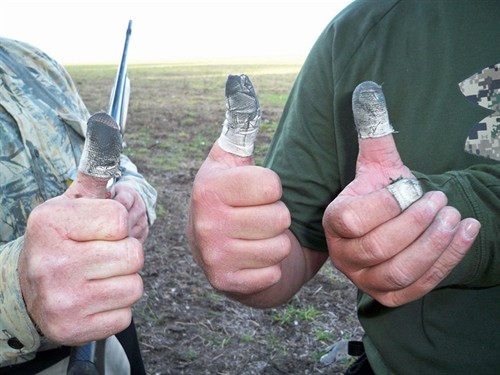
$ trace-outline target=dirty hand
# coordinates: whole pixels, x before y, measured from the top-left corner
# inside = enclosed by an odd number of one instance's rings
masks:
[[[145,203],[142,198],[136,190],[125,184],[120,184],[119,182],[112,188],[112,199],[122,204],[127,209],[128,213],[129,236],[136,238],[143,244],[149,233],[149,227]]]
[[[213,146],[207,158],[197,174],[193,187],[187,231],[194,259],[203,270],[213,287],[223,292],[247,294],[256,293],[276,284],[281,276],[280,262],[289,254],[290,244],[286,231],[291,222],[288,210],[280,200],[281,194],[281,184],[278,176],[271,170],[255,166],[252,155],[254,139],[257,133],[261,115],[260,104],[248,77],[242,76],[229,76],[226,85],[227,112],[221,136]]]
[[[354,282],[356,286],[386,306],[398,306],[421,297],[434,288],[459,263],[471,246],[480,228],[479,222],[474,219],[461,219],[460,213],[454,208],[447,205],[447,198],[442,192],[434,191],[423,194],[418,182],[401,160],[392,135],[393,130],[388,118],[385,100],[380,86],[372,82],[364,82],[357,87],[353,94],[353,111],[359,139],[359,151],[355,178],[327,208],[323,218],[323,222],[331,259],[335,266]]]
[[[141,242],[129,235],[129,213],[123,204],[111,199],[105,199],[107,182],[117,171],[121,149],[109,144],[118,136],[117,131],[103,116],[91,116],[87,137],[77,178],[63,195],[49,200],[34,209],[28,219],[24,245],[19,261],[19,275],[22,292],[29,314],[38,328],[47,339],[65,345],[77,345],[111,336],[129,326],[132,317],[131,306],[142,296],[143,288],[142,280],[138,273],[143,265],[143,254]]]

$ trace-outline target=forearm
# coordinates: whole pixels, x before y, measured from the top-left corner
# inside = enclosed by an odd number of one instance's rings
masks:
[[[19,238],[4,245],[0,246],[0,266],[2,270],[0,274],[0,346],[0,367],[12,364],[21,363],[33,358],[41,343],[41,338],[36,329],[29,316],[25,306],[19,282],[18,273],[18,259],[24,243],[24,237]]]
[[[328,253],[310,250],[302,247],[292,232],[287,231],[287,235],[291,243],[291,248],[290,255],[281,262],[281,278],[276,284],[262,291],[250,295],[242,294],[227,293],[228,297],[249,306],[257,308],[266,308],[278,306],[290,300],[301,288],[306,283],[317,273],[328,257]]]

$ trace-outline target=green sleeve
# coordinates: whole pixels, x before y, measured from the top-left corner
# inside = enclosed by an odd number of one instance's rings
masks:
[[[476,240],[466,256],[443,282],[440,286],[487,287],[500,284],[500,254],[498,250],[500,223],[498,216],[500,209],[500,165],[477,165],[464,170],[447,172],[443,174],[426,176],[418,172],[414,172],[426,191],[435,190],[443,191],[448,196],[448,205],[457,208],[463,218],[472,217],[477,219],[481,224],[481,230]]]
[[[271,143],[264,165],[274,170],[280,177],[283,187],[282,199],[292,214],[291,230],[298,239],[302,246],[319,251],[328,251],[321,222],[324,210],[334,197],[340,190],[337,166],[339,162],[335,148],[336,136],[333,125],[334,115],[332,104],[334,99],[331,49],[328,46],[328,35],[323,34],[315,44],[297,77],[286,104],[276,132]],[[325,168],[328,164],[331,168]]]

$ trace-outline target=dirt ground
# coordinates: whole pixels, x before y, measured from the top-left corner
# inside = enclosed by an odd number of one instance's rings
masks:
[[[145,245],[145,266],[142,272],[145,289],[144,296],[135,307],[135,320],[146,368],[150,375],[183,374],[342,374],[347,362],[327,366],[319,360],[326,349],[339,339],[359,339],[362,334],[355,312],[356,292],[348,280],[329,264],[287,304],[278,308],[259,310],[240,305],[213,290],[193,260],[186,240],[185,229],[189,196],[195,174],[213,141],[217,138],[224,113],[224,93],[225,75],[234,72],[235,67],[210,67],[209,72],[195,67],[177,70],[170,67],[153,70],[144,68],[131,69],[133,89],[127,127],[127,153],[158,192],[158,219],[151,228],[149,237]],[[259,137],[258,142],[265,145],[271,139],[274,124],[279,120],[284,97],[290,88],[298,68],[266,70],[261,67],[251,76],[257,90],[267,94],[260,96],[263,107],[263,123],[271,125]],[[109,73],[98,74],[72,69],[80,90],[90,109],[98,109],[110,86]],[[278,102],[272,101],[275,96],[282,98]],[[237,68],[251,70],[251,66]]]
[[[287,305],[276,309],[263,310],[251,309],[229,300],[213,291],[191,257],[184,232],[188,194],[193,178],[194,171],[165,175],[165,187],[159,188],[160,198],[170,207],[169,214],[155,223],[146,247],[146,266],[143,272],[145,295],[136,308],[136,319],[145,362],[151,374],[339,374],[344,366],[333,367],[322,365],[319,361],[321,352],[338,339],[359,336],[360,332],[354,312],[355,294],[349,283],[329,265]]]

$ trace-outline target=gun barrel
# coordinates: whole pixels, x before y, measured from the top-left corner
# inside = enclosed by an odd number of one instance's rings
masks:
[[[129,41],[132,30],[132,20],[130,20],[128,24],[122,56],[118,71],[116,76],[114,88],[112,92],[112,96],[110,102],[110,107],[108,113],[117,123],[122,128],[124,96],[126,88],[127,74],[127,61],[128,49]]]

